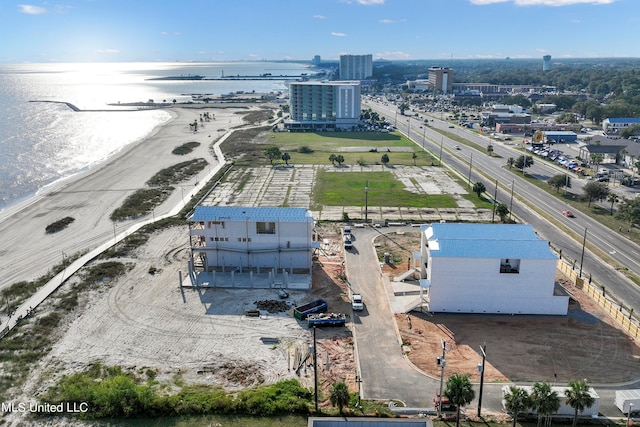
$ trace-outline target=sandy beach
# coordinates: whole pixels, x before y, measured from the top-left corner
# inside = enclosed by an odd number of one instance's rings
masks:
[[[130,145],[102,163],[62,181],[25,202],[10,208],[0,214],[0,233],[2,237],[0,249],[0,289],[17,282],[38,278],[50,270],[52,266],[62,262],[63,257],[90,250],[106,242],[133,224],[149,218],[113,223],[109,216],[127,197],[138,189],[145,187],[145,182],[161,169],[189,159],[204,158],[210,163],[209,172],[218,163],[210,151],[210,145],[230,128],[242,124],[242,114],[234,114],[239,111],[247,111],[247,108],[202,108],[174,107],[169,109],[172,117],[168,122],[156,128],[145,139]],[[197,177],[178,186],[170,198],[152,212],[155,217],[170,211],[194,185]],[[58,233],[46,234],[46,226],[68,216],[76,219],[71,225]],[[188,127],[204,110],[215,114],[215,120],[206,123],[195,133]],[[190,154],[180,156],[170,153],[174,148],[192,140],[201,144]]]

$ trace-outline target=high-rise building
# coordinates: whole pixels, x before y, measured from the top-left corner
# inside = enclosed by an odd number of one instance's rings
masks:
[[[371,54],[365,55],[340,55],[340,80],[362,80],[372,77],[373,63]]]
[[[551,55],[544,55],[543,58],[543,71],[547,71],[551,69]]]
[[[437,91],[439,91],[444,94],[451,93],[452,89],[453,81],[453,69],[448,68],[436,67],[430,67],[428,71],[429,71],[428,79],[429,85],[433,87]]]
[[[356,81],[332,81],[326,82],[312,81],[289,83],[290,111],[290,119],[285,122],[285,128],[291,130],[318,130],[349,129],[358,125],[360,119],[361,107],[360,83]]]
[[[312,63],[315,65],[317,65],[321,63],[321,56],[319,55],[315,55],[312,60]]]

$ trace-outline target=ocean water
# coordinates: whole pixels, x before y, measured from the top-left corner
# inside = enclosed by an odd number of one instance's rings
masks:
[[[49,101],[68,102],[84,110],[108,110],[116,108],[107,104],[155,101],[191,101],[191,94],[223,94],[240,91],[264,93],[286,91],[286,82],[282,80],[200,81],[170,80],[147,80],[151,78],[174,76],[201,75],[209,78],[270,73],[274,76],[312,74],[305,64],[259,62],[221,63],[108,63],[0,65],[0,172],[0,211],[30,197],[55,182],[98,164],[128,145],[145,137],[157,126],[171,118],[167,111],[159,110],[133,111],[90,111],[76,112],[61,103],[30,101]]]

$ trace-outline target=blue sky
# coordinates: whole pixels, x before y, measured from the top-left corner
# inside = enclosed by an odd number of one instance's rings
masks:
[[[0,61],[6,63],[37,62],[156,61],[217,61],[279,59],[309,59],[318,54],[324,59],[338,59],[340,54],[373,54],[374,59],[407,60],[413,59],[534,58],[550,53],[554,58],[573,57],[640,57],[640,0],[59,0],[18,3],[10,0],[0,0],[0,36],[3,40]]]

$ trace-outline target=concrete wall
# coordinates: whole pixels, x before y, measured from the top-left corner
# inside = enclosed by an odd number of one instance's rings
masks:
[[[566,315],[568,308],[568,296],[554,296],[556,260],[550,259],[521,259],[519,273],[500,273],[500,259],[472,258],[438,258],[430,258],[427,276],[431,282],[429,294],[429,310],[435,312],[474,313],[528,314]]]

